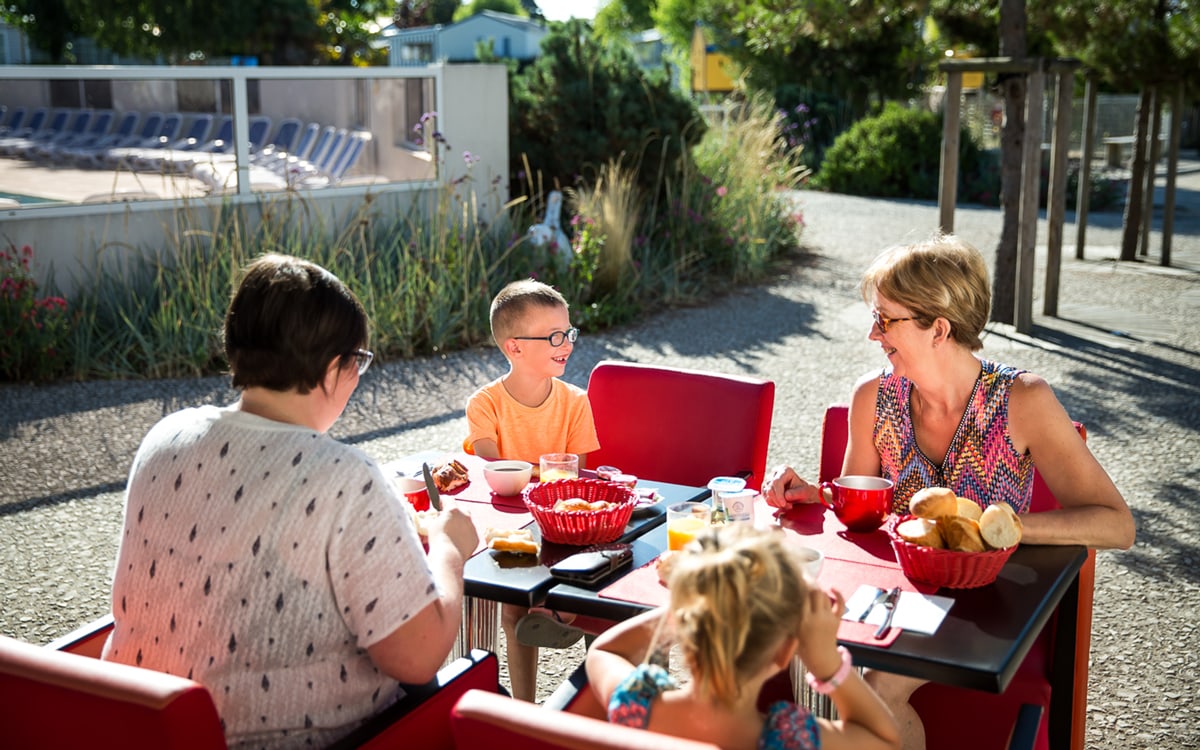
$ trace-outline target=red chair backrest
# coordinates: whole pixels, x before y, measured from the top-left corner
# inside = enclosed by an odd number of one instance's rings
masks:
[[[704,486],[716,475],[746,475],[748,487],[758,488],[764,476],[774,401],[774,383],[752,378],[631,363],[604,361],[594,367],[587,387],[601,449],[588,456],[588,466],[613,465],[642,478],[692,486]]]
[[[0,635],[0,703],[6,717],[0,730],[6,746],[24,748],[108,747],[155,750],[226,748],[224,735],[213,701],[205,687],[184,678],[41,647]]]
[[[471,689],[462,696],[452,710],[450,721],[456,745],[461,750],[476,750],[480,748],[519,748],[523,750],[718,750],[716,745],[684,739],[649,731],[612,724],[600,719],[556,711],[500,695]]]

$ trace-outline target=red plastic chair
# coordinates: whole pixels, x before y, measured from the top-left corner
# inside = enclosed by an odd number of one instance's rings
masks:
[[[999,695],[929,682],[916,691],[911,700],[926,728],[927,749],[961,748],[968,737],[973,750],[987,750],[992,747],[1000,748],[1009,728],[1019,721],[1023,705],[1049,707],[1054,700],[1048,679],[1055,650],[1070,647],[1074,652],[1074,710],[1071,719],[1071,750],[1083,750],[1086,726],[1088,666],[1090,646],[1095,565],[1095,552],[1091,551],[1079,575],[1075,633],[1057,633],[1056,616],[1044,629],[1003,694]],[[834,404],[827,408],[823,421],[819,481],[825,481],[840,476],[848,437],[848,404]],[[1035,469],[1031,513],[1061,507]],[[1045,750],[1049,747],[1047,721],[1041,720],[1038,727],[1035,748]],[[1086,440],[1086,428],[1076,422],[1080,436]],[[1059,607],[1073,605],[1066,599]]]
[[[764,476],[772,420],[775,383],[746,377],[606,360],[596,365],[589,378],[588,393],[601,448],[588,456],[588,466],[614,465],[626,472],[648,479],[692,486],[704,486],[716,475],[740,475],[746,477],[748,487],[758,489]]]
[[[495,694],[472,690],[466,692],[453,707],[450,720],[456,746],[462,750],[476,750],[480,748],[519,748],[523,750],[718,750],[716,745],[684,739],[649,731],[611,724],[605,720],[567,712],[562,712]]]
[[[203,750],[226,747],[220,720],[208,690],[196,682],[164,673],[97,659],[113,622],[109,615],[43,647],[0,636],[0,705],[4,706],[6,719],[0,733],[8,746],[24,748],[106,747]],[[499,663],[492,652],[475,650],[440,669],[435,679],[426,685],[407,687],[407,697],[375,716],[333,746],[338,749],[413,746],[428,750],[453,750],[449,711],[461,694],[471,689],[499,692]]]

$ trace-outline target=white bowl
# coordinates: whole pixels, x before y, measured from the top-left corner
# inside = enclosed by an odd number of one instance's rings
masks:
[[[516,460],[499,460],[486,463],[484,467],[484,478],[495,494],[506,496],[518,495],[530,481],[532,474],[532,463]]]

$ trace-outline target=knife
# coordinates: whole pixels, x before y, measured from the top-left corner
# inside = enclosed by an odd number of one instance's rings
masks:
[[[437,487],[433,479],[431,470],[428,463],[422,463],[422,471],[428,494],[431,507],[436,511],[441,512],[443,507]]]
[[[887,611],[884,620],[874,634],[874,639],[883,639],[890,628],[900,595],[901,589],[897,586],[888,593],[882,604]]]
[[[881,603],[886,597],[889,592],[885,589],[876,588],[876,593],[872,600],[868,603],[854,619],[857,622],[864,622],[875,606]]]

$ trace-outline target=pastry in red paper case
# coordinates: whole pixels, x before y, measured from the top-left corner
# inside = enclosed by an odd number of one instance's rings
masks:
[[[456,459],[451,459],[432,470],[432,474],[434,482],[439,492],[450,492],[470,482],[468,468]]]

